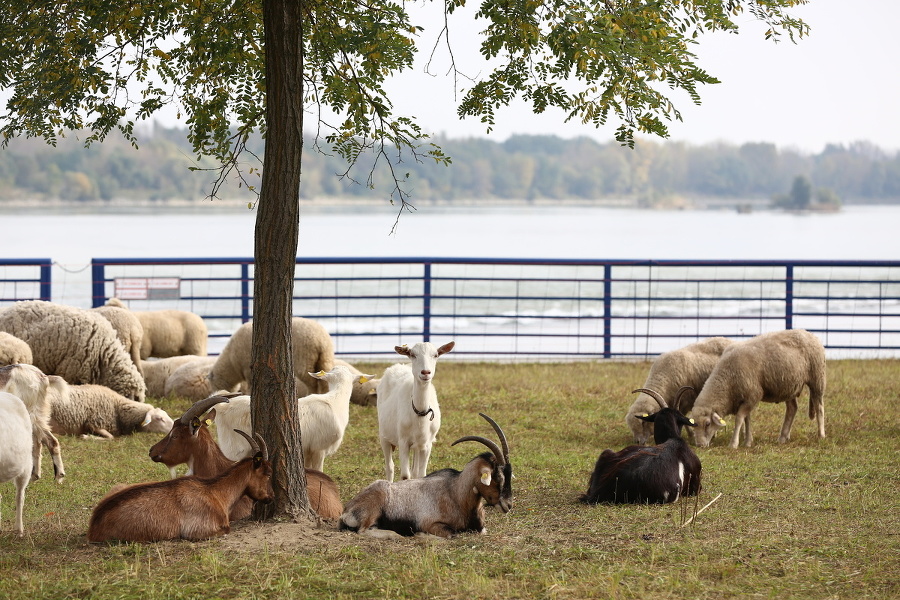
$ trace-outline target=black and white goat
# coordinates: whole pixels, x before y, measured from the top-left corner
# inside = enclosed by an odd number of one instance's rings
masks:
[[[434,472],[423,478],[406,479],[395,482],[380,479],[369,485],[347,503],[340,521],[340,528],[383,539],[417,535],[430,535],[446,538],[461,532],[485,533],[484,505],[498,506],[505,513],[511,509],[513,500],[511,489],[512,467],[509,461],[509,447],[504,433],[494,420],[482,413],[478,413],[495,429],[503,450],[492,441],[480,436],[465,436],[455,441],[452,445],[467,441],[475,441],[486,445],[490,450],[474,458],[460,471],[448,468]]]
[[[599,456],[590,479],[588,491],[579,498],[581,502],[591,504],[604,502],[613,503],[669,503],[677,501],[681,495],[690,496],[698,494],[701,486],[701,462],[689,445],[681,436],[682,426],[694,426],[693,421],[685,417],[678,409],[678,404],[684,392],[693,389],[686,386],[678,390],[673,407],[669,407],[661,395],[652,390],[644,388],[636,389],[633,393],[644,393],[652,397],[659,403],[661,410],[651,415],[637,415],[641,419],[653,423],[656,446],[631,445],[618,452],[608,449]]]

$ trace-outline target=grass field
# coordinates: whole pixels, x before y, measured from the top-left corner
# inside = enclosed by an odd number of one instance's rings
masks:
[[[84,540],[91,508],[114,483],[166,479],[168,471],[148,459],[147,450],[161,435],[140,434],[108,442],[61,438],[68,476],[62,484],[53,483],[50,462],[45,458],[44,477],[27,488],[24,540],[12,535],[14,486],[1,483],[0,599],[118,598],[491,598],[577,599],[582,598],[900,598],[900,452],[900,360],[828,361],[825,440],[816,440],[804,395],[789,444],[776,444],[784,406],[763,404],[754,414],[755,447],[730,450],[721,434],[710,449],[697,449],[703,463],[704,489],[699,500],[663,506],[582,505],[578,502],[599,451],[632,443],[623,417],[650,365],[642,362],[501,365],[454,362],[448,357],[440,363],[436,380],[444,421],[429,468],[460,467],[484,448],[477,444],[448,445],[460,435],[494,435],[478,411],[494,416],[509,437],[515,505],[506,516],[489,509],[487,535],[463,535],[446,542],[379,542],[337,530],[334,524],[238,523],[227,537],[203,542],[91,545]],[[325,460],[325,468],[339,483],[345,501],[382,473],[375,409],[352,406],[350,425],[339,453]],[[164,400],[158,402],[177,417],[188,402]],[[685,528],[684,518],[721,494],[720,498]],[[358,365],[369,372],[380,372],[384,365]]]

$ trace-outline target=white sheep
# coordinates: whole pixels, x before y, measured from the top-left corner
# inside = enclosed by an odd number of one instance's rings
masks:
[[[694,436],[697,446],[707,447],[717,431],[726,425],[722,417],[732,414],[736,415],[734,430],[729,446],[737,448],[741,430],[745,429],[744,446],[751,447],[753,438],[750,423],[750,414],[760,402],[785,403],[786,408],[784,421],[778,441],[782,443],[789,441],[792,424],[797,408],[797,401],[804,387],[809,388],[809,417],[817,420],[819,438],[825,438],[824,414],[825,368],[825,350],[820,340],[813,334],[804,330],[787,330],[767,333],[733,344],[725,350],[696,399],[691,413],[695,423]]]
[[[309,374],[316,379],[326,382],[329,389],[326,393],[309,395],[298,399],[298,416],[302,442],[305,467],[322,472],[325,457],[334,454],[339,448],[349,421],[349,407],[353,384],[372,376],[364,374],[354,375],[346,366],[336,365],[329,371]],[[248,455],[249,445],[231,432],[250,423],[250,396],[242,395],[230,399],[228,403],[220,404],[209,413],[209,418],[216,422],[217,435],[221,451],[231,460],[238,460]]]
[[[327,390],[326,385],[308,374],[322,371],[329,371],[334,365],[334,345],[330,334],[317,322],[309,319],[294,317],[291,324],[291,334],[293,353],[293,366],[295,377],[295,392],[298,397],[314,393],[322,393]],[[210,381],[213,390],[229,390],[241,385],[246,390],[250,379],[252,326],[252,320],[240,326],[234,333],[224,347],[210,373]]]
[[[143,340],[143,328],[140,321],[132,312],[125,308],[108,305],[92,308],[109,321],[135,365],[142,374],[141,359],[141,351]]]
[[[25,341],[31,348],[33,355],[33,364],[46,374],[58,375],[71,384],[98,384],[105,385],[134,400],[141,401],[145,398],[145,383],[138,369],[125,350],[110,322],[97,312],[44,301],[35,300],[16,302],[0,311],[0,331],[5,331]]]
[[[132,401],[105,386],[90,384],[83,385],[67,385],[51,390],[48,394],[51,410],[50,425],[54,433],[62,435],[85,436],[98,436],[105,439],[112,439],[116,436],[131,434],[137,432],[167,433],[172,427],[174,422],[164,410],[145,403]]]
[[[50,425],[51,410],[49,397],[53,390],[64,389],[66,382],[58,376],[48,376],[32,365],[24,364],[15,364],[0,367],[0,390],[16,396],[24,403],[31,422],[29,429],[32,441],[32,477],[37,480],[41,475],[41,447],[46,446],[50,452],[54,467],[56,481],[60,483],[65,476],[60,444],[52,432]]]
[[[183,364],[172,372],[166,380],[164,388],[164,396],[170,398],[179,397],[195,401],[204,399],[212,395],[213,390],[209,380],[209,373],[217,357],[202,357]]]
[[[6,332],[0,331],[0,366],[15,364],[31,364],[33,361],[33,356],[30,348],[26,342]]]
[[[31,420],[27,409],[21,399],[14,395],[6,392],[0,392],[0,463],[0,483],[14,481],[16,488],[16,532],[19,537],[24,536],[23,515],[25,491],[30,481],[33,468]]]
[[[208,329],[201,316],[189,311],[169,309],[154,311],[131,311],[139,320],[143,330],[143,336],[141,348],[141,359],[152,357],[163,358],[187,354],[203,356],[207,356]],[[126,308],[119,298],[110,298],[105,305],[122,308]]]
[[[165,385],[169,377],[175,370],[184,365],[195,360],[201,359],[205,360],[211,357],[192,355],[182,355],[167,358],[146,360],[141,360],[141,369],[143,373],[146,386],[146,393],[148,397],[160,398],[165,396]]]
[[[377,403],[377,386],[381,379],[366,379],[362,382],[354,383],[350,401],[354,404],[362,406],[375,406]],[[347,367],[353,375],[363,375],[358,369],[341,359],[335,358],[334,365],[342,365]]]
[[[411,363],[398,363],[386,369],[377,388],[378,400],[377,404],[380,441],[385,461],[385,479],[391,483],[394,477],[393,450],[398,448],[401,479],[420,478],[425,476],[431,450],[441,424],[441,414],[433,381],[438,357],[451,351],[456,343],[452,341],[437,348],[429,342],[420,342],[411,347],[397,346],[394,351],[410,358]],[[410,465],[410,451],[413,456],[411,469]]]
[[[685,415],[692,408],[694,400],[725,349],[734,342],[724,337],[712,337],[660,355],[653,362],[642,388],[656,390],[663,398],[674,398],[681,387],[688,386],[696,391],[683,394],[680,409]],[[633,433],[634,444],[647,444],[653,432],[653,424],[637,417],[656,412],[659,408],[657,402],[650,396],[642,392],[633,402],[626,414],[625,421]]]

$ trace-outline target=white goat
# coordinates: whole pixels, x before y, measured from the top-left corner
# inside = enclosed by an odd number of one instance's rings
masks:
[[[385,480],[393,483],[394,476],[393,449],[399,449],[400,479],[420,478],[425,476],[432,447],[440,427],[441,415],[436,392],[433,382],[438,357],[451,351],[456,343],[452,341],[437,348],[429,342],[420,342],[411,347],[403,346],[394,347],[397,353],[409,356],[410,364],[399,363],[387,368],[377,388],[378,406],[379,437],[385,460]],[[412,470],[410,464],[410,451],[413,455]]]
[[[41,445],[46,446],[51,453],[56,481],[60,483],[65,476],[60,444],[50,428],[51,406],[48,391],[51,387],[59,393],[65,394],[67,386],[64,380],[58,376],[48,376],[35,366],[27,364],[14,364],[0,368],[0,391],[5,391],[21,399],[30,415],[33,446],[33,460],[32,475],[35,480],[41,477]]]
[[[0,463],[0,483],[14,480],[16,487],[16,532],[19,537],[24,536],[23,513],[25,490],[29,483],[33,469],[31,422],[29,413],[21,399],[9,393],[0,392]]]
[[[349,420],[349,405],[354,383],[373,377],[365,374],[354,375],[346,366],[336,365],[328,372],[309,373],[313,377],[328,384],[327,393],[308,395],[297,400],[305,467],[322,472],[325,457],[334,454],[340,446]],[[229,402],[218,405],[208,416],[216,422],[219,445],[223,453],[231,460],[239,460],[250,453],[249,444],[232,433],[236,429],[249,428],[250,418],[250,396],[243,395],[231,398]]]

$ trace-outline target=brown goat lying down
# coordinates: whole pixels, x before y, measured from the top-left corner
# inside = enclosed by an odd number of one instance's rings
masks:
[[[237,463],[218,476],[209,478],[187,476],[160,482],[136,484],[110,494],[103,498],[94,509],[90,520],[87,538],[89,542],[104,542],[112,540],[143,542],[177,539],[199,540],[225,534],[230,531],[230,513],[233,506],[245,495],[256,501],[270,502],[275,496],[271,484],[272,468],[264,442],[257,433],[256,438],[261,445],[242,432],[254,448],[254,455]]]

